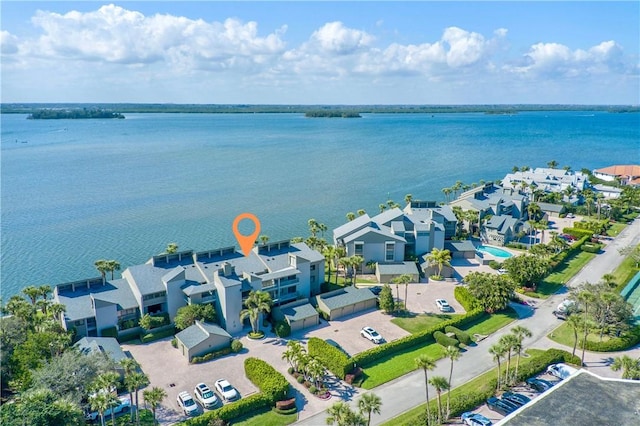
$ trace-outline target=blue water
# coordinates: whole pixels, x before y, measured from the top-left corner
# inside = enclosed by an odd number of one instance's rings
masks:
[[[496,247],[480,245],[476,247],[476,251],[484,252],[492,255],[496,257],[504,258],[508,258],[512,256],[512,254],[502,249]]]
[[[143,262],[175,241],[182,249],[204,250],[236,243],[230,227],[235,216],[248,210],[261,219],[262,232],[273,240],[308,235],[307,220],[312,217],[332,228],[345,222],[345,213],[363,208],[373,214],[388,197],[400,203],[408,192],[416,199],[445,201],[441,189],[461,180],[466,183],[501,179],[514,165],[545,166],[551,159],[578,169],[640,162],[640,114],[558,112],[509,115],[460,114],[368,114],[360,119],[307,119],[301,114],[127,114],[126,120],[27,120],[25,115],[1,115],[1,287],[4,300],[27,285],[51,284],[97,276],[93,264],[98,258],[118,259],[123,267]]]

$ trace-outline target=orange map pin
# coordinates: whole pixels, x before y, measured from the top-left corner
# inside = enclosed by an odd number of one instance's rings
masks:
[[[249,255],[255,243],[256,239],[260,232],[260,222],[254,214],[250,213],[242,213],[235,218],[232,227],[235,236],[245,256]],[[254,223],[255,228],[253,233],[249,235],[245,235],[241,234],[238,228],[239,223],[244,219],[248,219]]]

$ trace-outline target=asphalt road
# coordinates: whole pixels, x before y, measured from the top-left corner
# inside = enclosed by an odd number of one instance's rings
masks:
[[[495,364],[487,349],[518,324],[528,328],[533,334],[532,338],[525,339],[524,344],[525,348],[539,348],[544,349],[554,346],[560,347],[545,337],[558,326],[559,322],[552,313],[555,308],[566,296],[567,289],[563,289],[558,293],[537,304],[535,309],[518,307],[523,317],[478,343],[476,347],[470,347],[454,365],[452,385],[456,387],[493,368]],[[381,414],[372,416],[372,425],[378,425],[425,402],[424,374],[422,371],[415,371],[371,390],[382,399]],[[614,270],[623,259],[617,250],[623,247],[640,243],[640,220],[635,220],[632,224],[624,229],[617,238],[609,243],[606,248],[567,283],[568,287],[573,287],[586,281],[597,282],[605,274]],[[295,424],[316,426],[326,424],[326,412],[321,412]],[[430,372],[430,376],[438,375],[448,377],[450,365],[448,358],[438,361],[435,370]],[[603,359],[603,354],[590,354],[588,359],[595,360]],[[348,403],[356,409],[359,396]],[[433,397],[437,394],[431,387],[428,394]],[[614,355],[607,353],[606,358]],[[634,353],[640,351],[635,348]]]

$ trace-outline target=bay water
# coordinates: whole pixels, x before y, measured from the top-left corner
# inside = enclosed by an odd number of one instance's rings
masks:
[[[182,249],[204,250],[237,244],[231,228],[234,217],[243,212],[252,212],[261,220],[261,232],[273,241],[309,234],[306,223],[311,217],[327,225],[329,230],[345,222],[345,213],[365,209],[371,216],[379,211],[378,205],[391,199],[403,205],[404,194],[411,193],[414,199],[444,201],[443,187],[450,187],[458,180],[468,183],[501,179],[515,166],[545,167],[551,159],[576,169],[640,163],[640,113],[564,112],[523,112],[513,115],[471,113],[423,114],[365,114],[359,119],[305,118],[303,114],[128,114],[125,120],[27,120],[25,115],[1,114],[1,255],[0,286],[4,301],[27,285],[54,284],[99,276],[93,265],[96,259],[117,259],[123,267],[144,262],[174,241]],[[242,222],[242,233],[250,233],[251,227]]]

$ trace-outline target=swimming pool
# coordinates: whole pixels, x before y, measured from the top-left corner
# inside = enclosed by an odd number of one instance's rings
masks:
[[[487,253],[496,257],[505,258],[513,257],[512,256],[512,254],[508,252],[507,251],[496,247],[480,245],[476,247],[476,250],[482,252]]]

